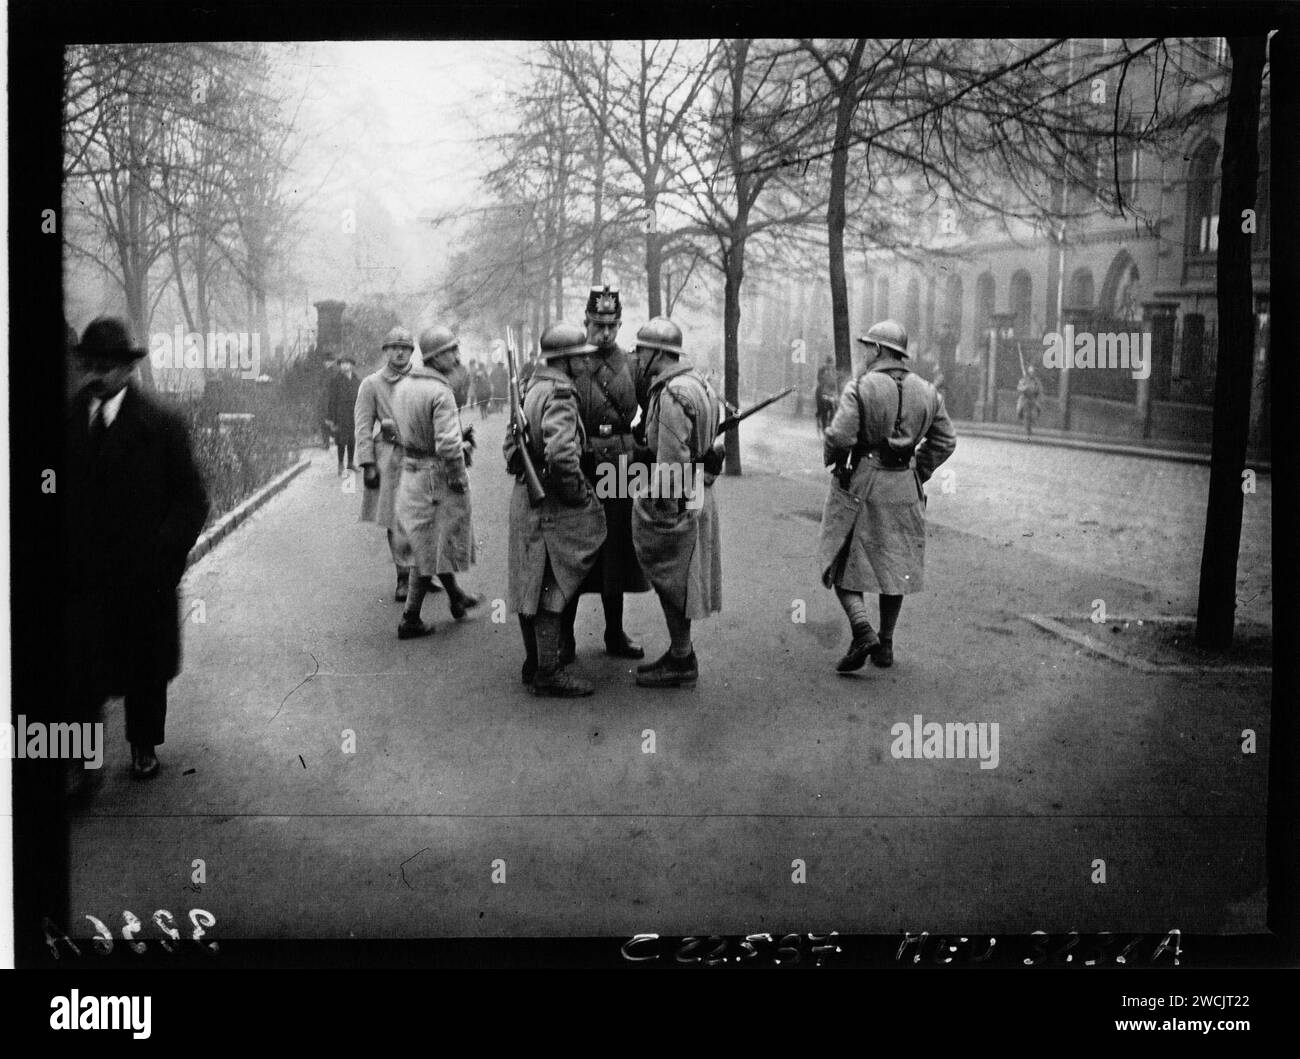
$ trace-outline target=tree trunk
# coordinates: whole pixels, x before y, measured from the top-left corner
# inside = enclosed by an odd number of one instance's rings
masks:
[[[827,219],[829,252],[829,270],[834,346],[837,371],[848,375],[852,373],[852,362],[849,308],[844,256],[844,233],[846,222],[845,196],[848,155],[848,137],[857,103],[857,75],[866,41],[858,38],[850,56],[839,89],[836,110],[835,148],[831,160],[831,178]]]
[[[1234,630],[1237,570],[1243,506],[1242,475],[1247,451],[1254,342],[1254,312],[1251,266],[1251,236],[1242,232],[1242,210],[1255,207],[1258,170],[1258,122],[1266,37],[1228,37],[1233,60],[1223,148],[1217,260],[1217,287],[1219,330],[1214,406],[1210,481],[1200,578],[1196,641],[1202,647],[1222,650],[1231,646]]]
[[[606,162],[605,136],[596,134],[597,150],[595,171],[591,286],[601,286],[602,280],[604,250],[603,227],[603,197]],[[601,117],[597,128],[605,128],[608,120],[608,89],[610,54],[609,43],[605,42],[605,55],[600,84],[600,109]]]
[[[725,270],[724,305],[724,393],[726,400],[734,406],[739,406],[739,330],[741,314],[740,295],[743,277],[744,234],[747,218],[738,216],[728,251],[724,256]],[[742,475],[739,435],[739,426],[725,434],[726,474],[736,476]]]
[[[645,258],[648,317],[652,319],[662,315],[661,272],[661,239],[657,231],[649,231],[645,237]],[[649,206],[653,210],[653,202]]]

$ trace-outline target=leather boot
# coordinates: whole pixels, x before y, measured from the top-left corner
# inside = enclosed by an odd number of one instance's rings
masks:
[[[684,659],[675,658],[669,652],[647,669],[638,668],[636,682],[637,686],[657,688],[694,686],[698,679],[699,674],[696,656],[693,651]]]

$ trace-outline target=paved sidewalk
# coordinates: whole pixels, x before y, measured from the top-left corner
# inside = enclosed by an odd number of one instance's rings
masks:
[[[632,665],[603,657],[598,600],[588,598],[579,617],[579,670],[599,686],[592,699],[536,700],[518,682],[522,650],[513,614],[452,624],[442,594],[424,603],[439,629],[431,639],[401,642],[383,531],[357,522],[360,495],[344,495],[325,455],[187,574],[183,590],[207,620],[185,624],[185,671],[173,684],[163,774],[151,785],[131,782],[119,703],[109,707],[104,786],[73,823],[72,924],[91,914],[118,928],[127,909],[148,925],[155,909],[211,911],[218,937],[388,937],[799,931],[1255,931],[1263,928],[1264,820],[1269,680],[1144,676],[1081,652],[1018,619],[1026,611],[1057,613],[1100,595],[1117,611],[1166,606],[1146,585],[944,524],[944,495],[932,499],[926,592],[906,601],[897,635],[897,666],[839,678],[832,670],[848,639],[840,610],[815,573],[815,531],[825,489],[811,478],[762,472],[753,449],[747,475],[717,483],[723,531],[724,613],[696,626],[702,677],[696,690],[656,692],[633,687]],[[508,480],[499,461],[502,416],[479,425],[481,457],[471,473],[481,563],[463,582],[493,599],[504,598]],[[894,759],[891,727],[920,713],[926,721],[999,723],[999,762]],[[627,627],[657,654],[667,638],[652,596],[629,597]],[[1240,753],[1242,728],[1258,731],[1260,754]],[[205,861],[206,884],[192,884],[193,860]],[[1094,861],[1105,860],[1106,883],[1093,883]],[[803,861],[806,883],[792,883],[793,861]],[[344,731],[355,733],[355,753],[343,753]]]

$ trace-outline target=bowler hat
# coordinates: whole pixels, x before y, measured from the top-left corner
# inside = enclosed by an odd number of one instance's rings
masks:
[[[126,363],[132,362],[146,355],[147,350],[136,345],[128,325],[120,319],[105,316],[97,318],[86,327],[76,351],[80,357],[88,359],[114,360]]]

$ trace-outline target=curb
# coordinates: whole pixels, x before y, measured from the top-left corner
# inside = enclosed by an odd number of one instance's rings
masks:
[[[1022,618],[1043,630],[1111,660],[1149,674],[1216,674],[1229,675],[1266,674],[1272,672],[1272,666],[1224,666],[1220,667],[1153,663],[1114,649],[1087,635],[1067,627],[1053,617],[1039,614],[1022,614]],[[1145,617],[1140,620],[1155,624],[1194,620],[1189,617],[1169,616]],[[1108,621],[1139,620],[1116,615],[1110,615]]]
[[[218,543],[244,522],[247,518],[279,492],[285,488],[292,479],[312,465],[312,457],[302,457],[297,464],[280,473],[267,484],[221,518],[202,534],[188,553],[186,564],[186,571],[215,548]]]
[[[953,420],[954,426],[959,432],[959,436],[969,436],[1016,442],[1029,445],[1043,445],[1109,453],[1136,457],[1210,466],[1212,457],[1207,453],[1182,451],[1072,437],[1059,434],[1036,434],[1031,442],[1021,432],[1003,431],[978,422]],[[1247,458],[1244,465],[1261,473],[1271,473],[1271,461]]]

